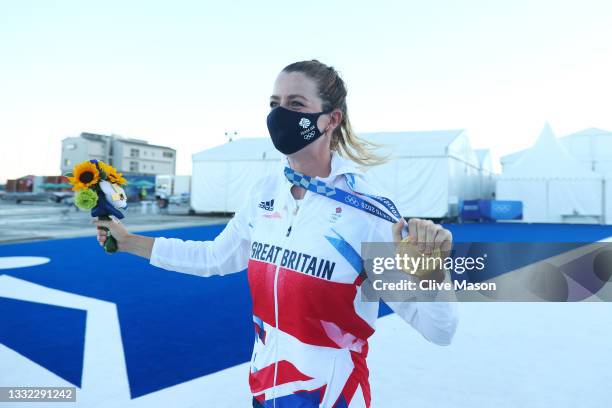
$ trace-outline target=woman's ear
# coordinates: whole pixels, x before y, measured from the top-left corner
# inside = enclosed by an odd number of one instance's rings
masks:
[[[342,122],[343,115],[341,110],[339,109],[334,109],[330,114],[330,121],[328,125],[328,129],[331,129],[332,133]]]

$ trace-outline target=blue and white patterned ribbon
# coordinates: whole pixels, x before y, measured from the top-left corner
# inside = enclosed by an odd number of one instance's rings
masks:
[[[312,178],[286,166],[284,170],[285,176],[291,183],[295,185],[353,207],[386,220],[393,223],[402,218],[394,204],[389,198],[362,193],[355,190],[355,181],[353,174],[345,174],[348,186],[356,193],[367,197],[379,203],[393,215],[395,219],[377,206],[370,203],[358,196],[338,188],[328,186],[325,182]]]

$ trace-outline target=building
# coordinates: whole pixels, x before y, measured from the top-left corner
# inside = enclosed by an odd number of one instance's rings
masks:
[[[142,175],[175,174],[176,164],[176,150],[169,147],[150,144],[144,140],[128,138],[116,135],[103,135],[83,132],[79,137],[69,137],[62,140],[61,169],[62,174],[72,171],[75,164],[88,160],[95,159],[103,161],[113,166],[124,175]]]
[[[40,183],[43,178],[39,177],[32,175],[27,175],[17,179],[8,179],[6,185],[6,192],[38,192],[39,189],[37,187]]]
[[[53,176],[45,176],[27,175],[16,179],[8,179],[3,189],[7,192],[30,193],[41,193],[46,191],[51,188],[55,191],[71,191],[71,187],[67,183],[68,181],[65,177],[57,175]],[[59,185],[61,184],[67,184],[63,187],[52,187],[49,185]]]

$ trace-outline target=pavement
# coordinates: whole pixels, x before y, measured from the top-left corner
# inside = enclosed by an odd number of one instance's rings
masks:
[[[96,232],[95,227],[90,223],[92,219],[89,212],[79,210],[75,207],[62,204],[27,202],[17,204],[0,200],[0,244],[13,243],[59,238],[66,238],[86,236],[94,236]],[[170,206],[168,212],[153,214],[149,208],[147,214],[142,213],[140,203],[130,203],[125,213],[125,217],[122,221],[130,231],[135,232],[148,231],[186,227],[224,224],[230,219],[228,215],[207,216],[197,215],[188,215],[188,206]]]
[[[206,278],[161,270],[150,265],[148,260],[126,254],[105,254],[91,237],[95,234],[88,212],[66,211],[65,207],[46,204],[0,204],[0,262],[0,306],[0,386],[77,386],[77,406],[90,408],[225,407],[249,407],[248,368],[253,338],[251,303],[247,277],[244,271]],[[596,408],[609,406],[612,356],[612,302],[577,303],[460,303],[460,324],[452,345],[443,348],[428,342],[382,303],[376,333],[371,337],[369,361],[373,408],[402,408],[407,406],[452,408],[513,407],[544,408]],[[576,239],[595,241],[612,236],[612,226],[501,224],[448,225],[457,241],[486,240],[566,242]],[[221,232],[228,217],[206,217],[171,214],[141,214],[135,205],[126,214],[125,222],[129,229],[147,235],[196,240],[211,240]],[[36,404],[37,407],[53,407],[58,403]],[[1,406],[22,406],[18,402]]]

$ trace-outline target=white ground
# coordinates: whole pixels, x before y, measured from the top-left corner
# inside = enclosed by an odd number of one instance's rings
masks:
[[[565,407],[596,408],[612,406],[612,303],[461,303],[460,308],[460,325],[453,344],[447,347],[440,347],[427,342],[395,315],[379,319],[377,331],[371,340],[369,360],[374,407],[499,408]],[[248,365],[243,364],[135,399],[130,400],[115,304],[50,289],[4,275],[0,277],[0,296],[35,301],[88,310],[83,387],[77,391],[78,407],[123,408],[148,407],[248,407],[250,399],[247,381]],[[0,345],[0,386],[20,385],[70,386],[65,381],[8,348]],[[57,403],[35,405],[55,407]],[[20,407],[22,403],[1,405]]]
[[[533,303],[464,303],[460,305],[461,322],[453,344],[447,347],[440,347],[427,342],[395,315],[379,318],[377,331],[371,341],[369,362],[372,391],[372,407],[397,408],[411,407],[426,408],[537,408],[563,408],[568,407],[599,408],[612,406],[612,303],[539,304]],[[209,376],[210,382],[201,391],[203,398],[216,407],[242,407],[249,398],[246,381],[248,365],[244,364]],[[215,396],[205,390],[228,390]]]

